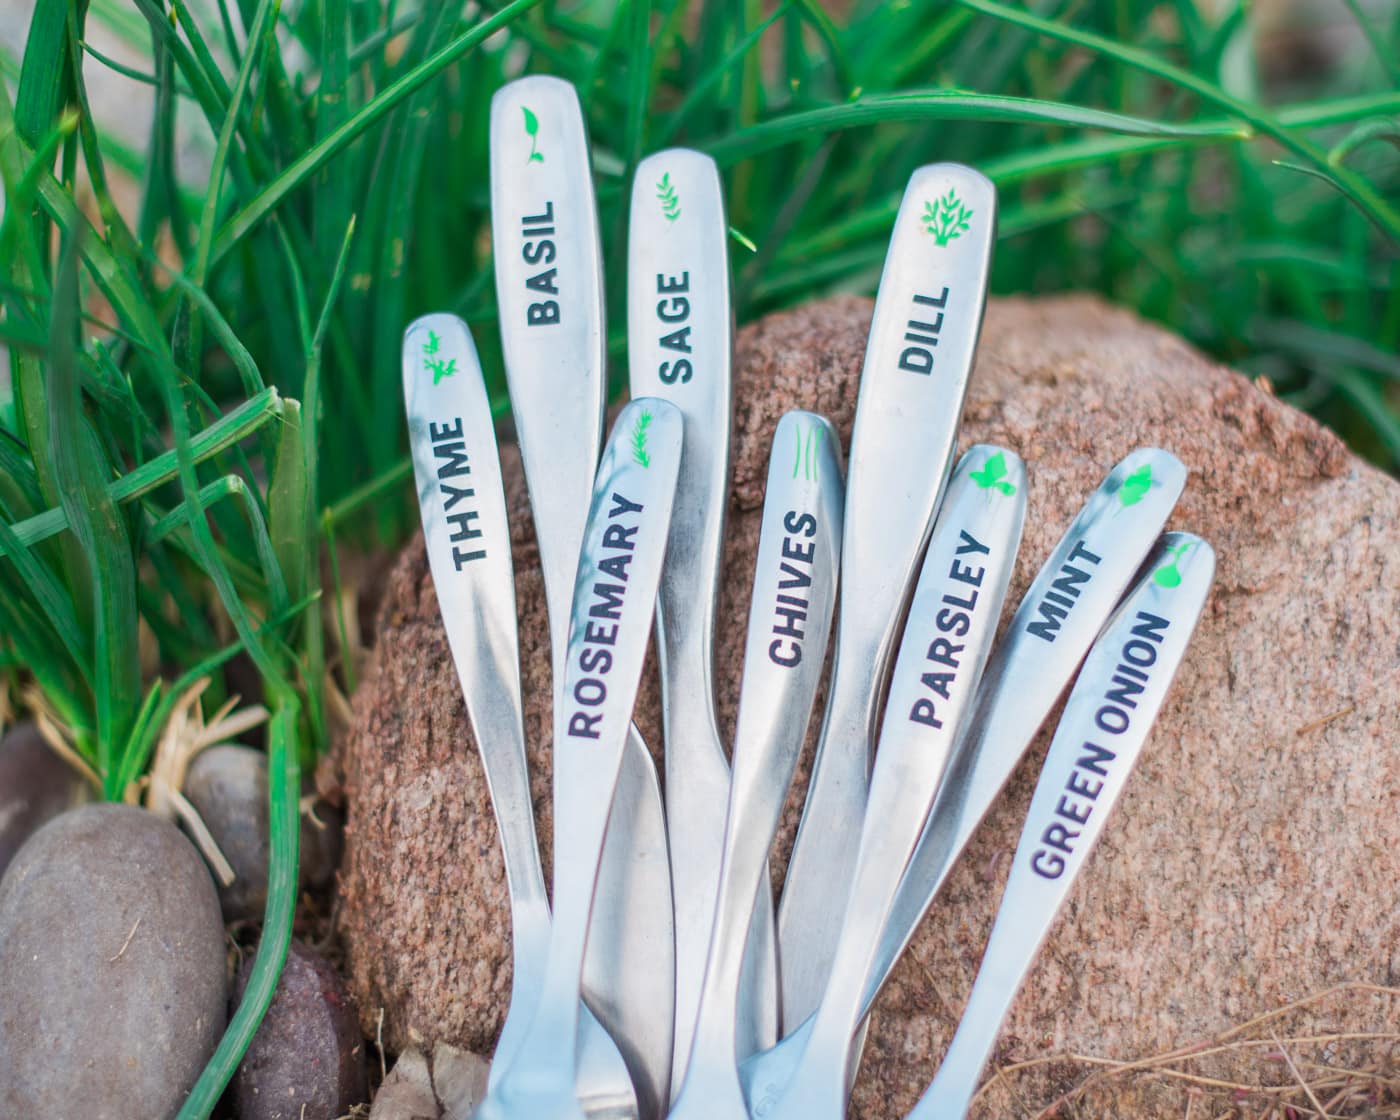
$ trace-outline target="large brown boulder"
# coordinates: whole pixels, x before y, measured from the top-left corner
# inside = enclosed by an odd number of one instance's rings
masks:
[[[1089,298],[992,301],[965,412],[963,442],[1000,441],[1026,459],[1030,510],[1011,600],[1015,602],[1080,504],[1116,459],[1140,444],[1172,449],[1192,471],[1173,526],[1203,534],[1219,552],[1218,580],[1192,649],[1122,804],[1009,1016],[974,1117],[1035,1116],[1058,1101],[1060,1116],[1282,1116],[1285,1106],[1349,1116],[1397,1099],[1400,1071],[1400,486],[1350,455],[1333,435],[1238,375],[1209,363],[1173,336]],[[406,549],[387,586],[374,669],[356,699],[357,720],[340,758],[350,808],[343,922],[355,994],[371,1028],[381,1008],[390,1047],[440,1040],[488,1052],[509,991],[508,918],[493,822],[420,541]],[[842,298],[765,318],[740,334],[727,575],[716,638],[721,727],[731,727],[769,438],[782,412],[798,406],[826,413],[848,441],[871,304]],[[903,1116],[932,1075],[971,985],[1048,736],[1043,734],[964,859],[878,1004],[851,1114],[866,1120]],[[507,451],[529,740],[541,839],[549,841],[548,660],[543,595],[516,457]],[[780,878],[801,804],[795,792],[785,813],[773,870]],[[659,744],[657,694],[649,683],[636,716],[650,743]],[[806,784],[810,742],[795,789]]]

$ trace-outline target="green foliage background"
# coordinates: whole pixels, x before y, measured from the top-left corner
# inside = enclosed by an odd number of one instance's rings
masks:
[[[966,161],[994,178],[1003,200],[993,288],[1017,294],[1092,289],[1170,326],[1214,355],[1268,378],[1281,394],[1332,424],[1362,453],[1392,470],[1399,466],[1400,220],[1400,15],[1368,16],[1351,0],[1360,45],[1345,66],[1266,83],[1246,5],[1052,0],[1014,9],[991,0],[647,2],[522,0],[481,6],[428,0],[213,0],[198,10],[163,0],[37,0],[23,59],[7,61],[0,101],[0,173],[4,183],[0,339],[11,351],[13,398],[0,405],[0,673],[7,691],[32,682],[113,798],[145,770],[157,734],[183,688],[220,668],[237,653],[252,658],[272,713],[273,884],[254,984],[184,1114],[207,1115],[262,1014],[286,950],[294,901],[299,769],[327,740],[326,681],[354,690],[353,667],[328,654],[347,624],[320,605],[337,580],[337,542],[369,551],[394,545],[414,525],[396,356],[404,323],[425,310],[454,310],[470,320],[504,408],[494,328],[486,152],[489,96],[503,82],[528,71],[552,72],[578,85],[593,135],[618,380],[622,378],[626,187],[641,156],[671,143],[703,148],[722,164],[734,232],[738,320],[832,291],[873,291],[902,184],[916,165],[939,158]],[[95,127],[84,76],[113,63],[87,45],[87,27],[99,22],[145,52],[146,65],[118,69],[156,94],[145,152],[135,152]],[[176,126],[204,134],[212,168],[207,186],[177,175]],[[135,179],[138,202],[123,209],[118,184]]]

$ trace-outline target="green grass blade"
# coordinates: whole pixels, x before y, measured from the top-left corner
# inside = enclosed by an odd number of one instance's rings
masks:
[[[103,458],[82,411],[75,346],[78,318],[78,256],[71,241],[64,252],[54,304],[48,371],[47,401],[53,474],[71,530],[78,541],[85,560],[93,610],[94,690],[96,694],[99,776],[109,771],[112,753],[128,738],[141,702],[135,569],[127,527],[119,510],[106,491]],[[71,578],[85,578],[75,570]]]
[[[540,4],[543,0],[515,0],[448,44],[382,91],[340,126],[297,158],[226,223],[216,238],[213,258],[216,262],[285,199],[331,159],[401,102],[487,38],[523,13]]]
[[[845,103],[785,115],[700,145],[722,164],[732,164],[806,138],[892,121],[973,120],[988,122],[1035,122],[1096,129],[1149,137],[1202,140],[1206,138],[1241,139],[1246,135],[1237,124],[1170,124],[1106,111],[1025,98],[938,90],[919,90],[885,94],[869,94]]]
[[[212,1112],[253,1038],[272,999],[290,944],[297,884],[300,775],[296,730],[298,721],[296,701],[289,696],[281,696],[274,709],[268,736],[269,818],[270,836],[269,884],[261,938],[242,999],[220,1043],[178,1114],[178,1120],[204,1120]]]

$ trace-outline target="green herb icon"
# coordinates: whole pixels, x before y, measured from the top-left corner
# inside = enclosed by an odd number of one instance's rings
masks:
[[[947,195],[940,198],[936,205],[926,200],[923,218],[927,232],[934,236],[936,245],[944,247],[970,229],[969,220],[975,213],[966,207],[957,196],[954,190],[950,189]]]
[[[817,455],[823,433],[821,427],[815,424],[808,427],[798,424],[796,428],[797,435],[794,468],[792,478],[797,479],[800,475],[808,481],[816,481],[818,476]]]
[[[1151,463],[1145,463],[1126,478],[1119,490],[1118,494],[1121,504],[1125,507],[1131,506],[1142,500],[1147,494],[1152,484]]]
[[[647,432],[653,417],[651,413],[643,411],[638,417],[634,425],[631,437],[634,461],[644,468],[649,468],[650,462],[650,457],[646,449]]]
[[[1173,549],[1167,549],[1168,560],[1154,571],[1153,580],[1158,586],[1169,589],[1177,587],[1181,582],[1181,577],[1178,567],[1179,558],[1191,547],[1192,541],[1187,541]]]
[[[452,376],[456,371],[456,360],[437,357],[441,348],[441,339],[431,328],[428,332],[428,340],[422,347],[425,358],[425,369],[433,373],[433,385],[438,384],[443,378]]]
[[[1006,495],[1014,495],[1016,488],[1012,483],[1004,480],[1007,470],[1004,453],[998,451],[989,458],[980,469],[970,472],[970,476],[977,486],[984,489],[996,489]]]
[[[526,134],[531,138],[532,146],[527,162],[544,162],[544,157],[537,149],[539,126],[539,121],[535,114],[527,107],[522,106],[524,117],[524,125]]]
[[[456,371],[456,364],[455,359],[427,359],[426,368],[433,373],[433,384],[437,385],[443,378],[453,376]]]
[[[667,172],[656,185],[657,197],[661,204],[662,211],[667,220],[673,222],[680,217],[681,211],[676,191]]]

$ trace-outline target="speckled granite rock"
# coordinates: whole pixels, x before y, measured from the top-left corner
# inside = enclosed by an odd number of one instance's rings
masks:
[[[1115,1071],[1071,1056],[1129,1062],[1200,1042],[1344,981],[1400,987],[1400,485],[1351,457],[1333,435],[1162,331],[1089,298],[992,301],[967,405],[961,442],[1002,441],[1027,460],[1030,511],[1011,598],[1017,599],[1073,514],[1110,465],[1133,447],[1154,442],[1177,453],[1192,473],[1172,525],[1206,535],[1220,555],[1218,581],[1194,645],[1125,798],[1010,1016],[991,1070],[1005,1070],[979,1099],[974,1117],[1032,1116],[1067,1092],[1085,1116],[1183,1117],[1188,1089],[1207,1096],[1198,1114],[1256,1116],[1280,1101],[1306,1102],[1274,1045],[1235,1047],[1234,1041],[1272,1036],[1311,1078],[1321,1062],[1397,1072],[1394,1048],[1289,1042],[1310,1033],[1396,1031],[1400,995],[1347,990],[1231,1036],[1223,1052],[1170,1067],[1244,1086],[1286,1085],[1256,1096],[1145,1070]],[[508,918],[494,827],[419,540],[405,551],[387,587],[374,670],[356,698],[357,723],[340,757],[350,806],[344,916],[353,986],[367,1017],[383,1006],[390,1045],[442,1039],[489,1053],[508,993]],[[740,334],[727,584],[717,626],[718,701],[723,728],[731,728],[768,443],[779,415],[795,406],[825,412],[848,441],[871,304],[840,298],[764,319]],[[851,1115],[868,1120],[903,1116],[931,1076],[971,984],[1033,784],[1035,762],[1026,763],[989,819],[878,1004]],[[517,459],[508,453],[531,763],[542,839],[548,844],[548,653],[542,592]],[[636,718],[652,744],[659,743],[656,689],[646,688]],[[780,877],[799,813],[796,792],[785,810],[774,871]],[[806,783],[809,755],[799,765],[797,789]]]

